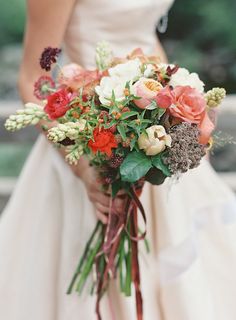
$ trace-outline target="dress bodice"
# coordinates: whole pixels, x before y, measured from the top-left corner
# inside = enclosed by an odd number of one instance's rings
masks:
[[[128,52],[137,47],[141,47],[146,54],[153,53],[155,46],[156,39],[155,30],[156,25],[159,20],[168,10],[174,0],[77,0],[65,36],[65,45],[68,56],[71,60],[89,68],[94,67],[94,62],[95,48],[97,43],[104,40],[110,43],[115,55],[120,56],[126,55]]]

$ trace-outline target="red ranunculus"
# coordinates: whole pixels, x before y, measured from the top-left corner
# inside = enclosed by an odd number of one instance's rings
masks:
[[[71,100],[72,96],[72,94],[65,89],[61,89],[60,91],[56,92],[48,97],[47,99],[47,103],[45,106],[44,110],[48,115],[51,120],[54,120],[58,118],[63,116],[67,111],[70,107],[69,104]]]
[[[92,150],[95,154],[98,151],[105,153],[109,156],[111,156],[112,152],[112,148],[116,148],[117,146],[118,145],[114,135],[109,129],[99,128],[95,128],[93,132],[93,136],[94,140],[91,139],[88,143],[88,145]]]

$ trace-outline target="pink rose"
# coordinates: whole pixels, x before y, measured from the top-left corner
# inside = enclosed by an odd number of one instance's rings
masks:
[[[139,108],[144,109],[156,98],[158,92],[162,89],[162,85],[159,82],[152,79],[145,78],[141,78],[134,84],[132,89],[135,96],[140,97],[140,99],[138,99],[134,100],[134,102]]]

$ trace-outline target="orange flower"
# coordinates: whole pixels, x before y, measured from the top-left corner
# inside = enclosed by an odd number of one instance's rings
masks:
[[[93,132],[93,136],[94,140],[89,140],[88,145],[92,150],[95,154],[98,151],[105,153],[110,157],[112,154],[112,148],[117,148],[118,145],[114,135],[109,129],[99,128],[95,128]]]

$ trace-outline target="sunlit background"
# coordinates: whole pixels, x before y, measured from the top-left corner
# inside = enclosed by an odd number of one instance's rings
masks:
[[[222,86],[226,88],[229,95],[220,112],[217,131],[218,141],[211,157],[213,165],[225,181],[236,190],[236,147],[232,140],[236,139],[236,31],[235,27],[236,11],[236,0],[216,0],[212,1],[198,0],[177,0],[169,14],[169,25],[165,34],[159,34],[171,62],[175,62],[199,73],[200,77],[207,83],[207,88],[214,86]],[[4,130],[3,124],[7,116],[20,105],[17,90],[17,74],[22,52],[22,38],[24,29],[25,13],[25,1],[21,0],[2,1],[0,13],[0,130],[0,212],[10,195],[27,156],[37,135],[33,128],[23,130],[15,134],[9,133]]]

